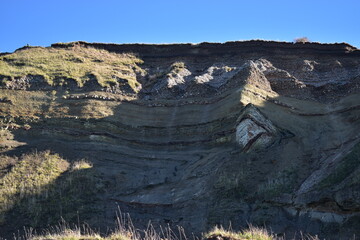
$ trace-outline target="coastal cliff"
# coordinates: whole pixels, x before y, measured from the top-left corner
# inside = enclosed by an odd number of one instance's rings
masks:
[[[183,226],[188,232],[201,233],[216,225],[240,228],[250,224],[269,227],[274,233],[290,235],[300,231],[336,239],[360,235],[360,50],[348,44],[293,43],[260,41],[241,42],[155,45],[149,44],[56,43],[48,47],[25,47],[0,56],[0,114],[2,122],[1,161],[9,163],[1,165],[0,188],[6,189],[6,177],[23,161],[21,155],[31,152],[48,150],[61,156],[72,166],[81,159],[86,159],[87,167],[81,170],[85,175],[76,175],[75,179],[85,179],[87,184],[76,194],[84,193],[85,200],[77,203],[72,197],[71,184],[64,187],[67,198],[57,203],[59,195],[40,192],[28,194],[14,193],[1,202],[0,232],[9,233],[31,223],[36,215],[36,228],[46,227],[63,217],[70,222],[81,220],[101,229],[113,226],[117,209],[130,213],[136,226],[145,227],[149,220],[155,225]],[[73,168],[58,167],[62,171],[51,180],[59,184],[70,181]],[[36,211],[22,214],[22,209],[31,205]],[[63,203],[67,199],[74,201],[74,208]],[[56,183],[45,189],[50,192],[57,187]],[[73,184],[78,189],[82,184]]]

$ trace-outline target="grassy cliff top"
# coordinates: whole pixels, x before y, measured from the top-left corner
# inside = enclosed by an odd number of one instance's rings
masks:
[[[0,56],[0,80],[5,81],[30,75],[41,76],[45,79],[48,84],[56,86],[61,85],[65,81],[71,79],[75,81],[80,88],[92,78],[95,78],[100,85],[104,87],[115,83],[120,79],[127,80],[129,85],[134,89],[140,84],[136,80],[136,74],[144,71],[138,66],[143,61],[132,54],[124,54],[111,53],[106,50],[98,49],[77,45],[66,48],[61,48],[25,47],[18,50],[11,54]]]

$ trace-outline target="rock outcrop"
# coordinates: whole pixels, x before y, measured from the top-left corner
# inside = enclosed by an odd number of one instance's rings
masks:
[[[101,190],[94,205],[97,209],[79,218],[93,225],[105,229],[113,224],[117,208],[130,213],[136,226],[144,228],[149,220],[155,225],[183,226],[188,232],[200,233],[217,224],[238,228],[245,227],[248,223],[269,227],[276,233],[285,233],[288,237],[300,231],[332,239],[337,239],[360,235],[360,161],[359,157],[360,101],[360,50],[347,44],[289,43],[257,41],[243,42],[159,45],[133,44],[124,45],[91,43],[54,44],[48,49],[61,49],[75,51],[79,48],[95,48],[118,54],[132,53],[138,59],[135,66],[124,62],[113,66],[114,75],[122,65],[127,67],[121,75],[101,85],[100,75],[80,76],[87,80],[80,87],[72,78],[60,79],[51,85],[44,80],[44,76],[31,74],[25,71],[23,75],[12,76],[0,70],[1,89],[0,94],[0,110],[1,117],[13,117],[17,124],[29,124],[31,128],[26,129],[20,127],[12,129],[14,140],[25,144],[2,150],[4,154],[19,155],[33,149],[54,151],[70,161],[87,158],[101,177]],[[26,216],[15,223],[9,219],[0,228],[0,232],[12,231],[21,225]],[[9,61],[11,54],[1,55],[0,60],[11,65],[15,60]]]
[[[270,145],[274,140],[278,132],[279,132],[273,124],[267,119],[254,107],[249,103],[244,109],[237,120],[238,124],[236,127],[236,140],[240,146],[244,151],[248,151],[255,148],[264,148]]]

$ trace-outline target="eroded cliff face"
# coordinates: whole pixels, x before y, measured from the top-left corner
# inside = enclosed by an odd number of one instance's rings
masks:
[[[28,124],[31,128],[13,129],[14,139],[22,144],[13,144],[2,151],[6,154],[17,155],[33,149],[42,150],[49,149],[71,160],[87,157],[101,177],[102,188],[93,204],[97,209],[90,219],[82,219],[96,226],[112,226],[117,207],[130,214],[136,226],[145,226],[150,219],[153,224],[181,225],[189,232],[199,233],[217,224],[239,228],[248,224],[265,225],[277,233],[285,233],[289,236],[298,231],[335,238],[359,235],[360,223],[360,51],[348,44],[320,44],[314,43],[298,44],[256,41],[219,44],[139,45],[92,44],[85,43],[55,44],[49,49],[96,48],[119,54],[130,53],[143,61],[122,73],[131,75],[138,82],[132,86],[129,79],[118,77],[108,85],[100,85],[95,73],[81,86],[72,83],[71,79],[57,79],[51,86],[43,76],[26,73],[22,76],[0,76],[3,80],[0,92],[1,117],[14,117],[15,121]],[[9,219],[0,228],[5,229],[12,224]]]

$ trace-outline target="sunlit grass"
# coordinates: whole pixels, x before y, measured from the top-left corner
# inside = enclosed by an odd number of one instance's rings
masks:
[[[19,201],[29,196],[34,196],[41,193],[42,195],[46,191],[48,186],[62,173],[67,170],[69,163],[58,156],[60,155],[52,154],[48,151],[44,152],[24,155],[20,158],[4,156],[0,156],[0,162],[4,165],[12,165],[11,170],[0,178],[0,222],[4,220],[4,214]]]
[[[63,217],[69,221],[73,221],[78,218],[78,214],[85,215],[89,212],[96,212],[97,206],[95,205],[97,193],[101,190],[103,186],[101,181],[93,167],[92,163],[84,159],[70,163],[62,158],[57,154],[50,153],[50,151],[27,153],[20,157],[0,155],[0,224],[10,222],[13,216],[9,212],[14,211],[20,213],[26,218],[32,221],[30,226],[38,227],[50,224],[55,224],[59,219]]]
[[[267,230],[263,228],[259,228],[251,226],[248,229],[238,232],[227,230],[221,227],[216,227],[204,236],[206,238],[210,238],[210,239],[218,237],[220,237],[224,239],[239,240],[270,240],[274,239],[274,236],[267,231]]]
[[[75,81],[78,86],[82,87],[86,82],[92,78],[96,78],[97,82],[104,87],[116,82],[120,79],[127,80],[128,84],[135,90],[140,86],[136,79],[136,72],[140,72],[144,71],[139,66],[143,61],[131,54],[123,54],[111,53],[105,50],[98,49],[80,46],[74,46],[66,48],[50,48],[36,47],[26,48],[17,51],[11,54],[0,57],[0,75],[4,80],[23,77],[28,75],[41,76],[51,85],[61,85],[68,81]]]

